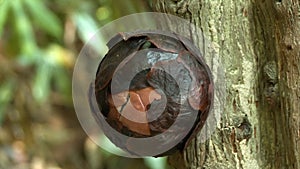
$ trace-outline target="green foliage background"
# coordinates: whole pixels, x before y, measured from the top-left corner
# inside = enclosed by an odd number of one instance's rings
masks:
[[[72,103],[71,84],[72,70],[78,54],[83,46],[97,29],[109,22],[128,14],[146,11],[150,11],[150,6],[147,1],[135,0],[95,0],[91,1],[77,0],[0,0],[0,121],[0,169],[16,168],[25,169],[78,169],[84,169],[153,168],[158,169],[167,167],[165,163],[165,158],[129,159],[115,156],[103,150],[90,141],[79,125]]]

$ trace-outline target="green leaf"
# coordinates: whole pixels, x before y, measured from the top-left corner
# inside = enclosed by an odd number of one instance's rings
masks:
[[[55,13],[49,10],[44,4],[42,0],[24,0],[24,1],[28,8],[32,16],[34,21],[39,25],[36,26],[38,26],[47,32],[51,35],[57,38],[61,38],[63,32],[62,25],[59,19],[55,14]]]
[[[0,126],[2,122],[5,115],[4,113],[6,108],[8,104],[12,99],[13,95],[13,90],[15,86],[14,85],[13,80],[7,80],[9,81],[5,81],[0,87]]]
[[[95,21],[91,16],[85,13],[81,13],[77,12],[79,13],[74,13],[72,17],[73,21],[76,23],[77,29],[78,29],[80,38],[85,42],[86,42],[91,38],[92,38],[94,34],[95,34],[98,29],[97,23]]]
[[[76,23],[76,27],[77,27],[80,39],[84,42],[87,43],[89,42],[89,43],[97,53],[105,54],[106,46],[100,45],[98,44],[104,44],[106,43],[103,38],[104,37],[98,36],[100,35],[99,32],[97,34],[98,28],[98,26],[95,20],[89,15],[85,13],[81,13],[77,12],[79,13],[74,13],[72,17],[73,22]],[[92,38],[93,38],[92,42],[91,42],[88,41]]]
[[[28,62],[33,62],[35,58],[33,57],[35,56],[34,54],[37,48],[33,31],[33,29],[29,20],[29,19],[24,11],[22,1],[20,0],[12,0],[14,1],[10,1],[12,5],[13,12],[15,17],[15,30],[18,35],[19,38],[18,38],[21,49],[21,56],[23,57],[22,59],[27,61]]]
[[[51,89],[50,88],[50,84],[52,77],[53,70],[51,65],[46,63],[47,62],[42,63],[42,62],[38,64],[37,73],[34,80],[33,87],[33,95],[38,102],[44,102],[47,98],[49,95]]]
[[[71,96],[71,80],[66,71],[64,68],[58,65],[57,64],[54,72],[53,70],[53,78],[55,87],[56,87],[60,94],[62,94],[65,98],[69,96]]]
[[[161,168],[165,168],[166,162],[166,157],[152,158],[154,157],[146,157],[148,158],[144,158],[145,163],[149,168],[154,169]]]
[[[0,2],[0,37],[4,28],[4,25],[6,21],[9,7],[10,4],[8,4],[12,1],[3,1],[5,2]]]

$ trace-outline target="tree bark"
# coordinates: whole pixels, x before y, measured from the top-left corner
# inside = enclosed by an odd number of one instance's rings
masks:
[[[186,19],[201,29],[205,36],[211,43],[219,58],[223,64],[226,78],[226,92],[225,109],[221,116],[221,120],[212,136],[204,143],[200,143],[199,137],[195,138],[185,151],[169,157],[170,164],[176,168],[219,168],[239,168],[252,169],[256,168],[273,169],[289,168],[294,169],[300,168],[300,47],[300,9],[298,0],[257,0],[247,1],[237,0],[233,1],[221,0],[153,0],[153,7],[158,11],[178,16]],[[199,44],[197,34],[190,39]],[[206,57],[207,62],[211,62],[214,58]],[[219,78],[215,74],[213,78]]]

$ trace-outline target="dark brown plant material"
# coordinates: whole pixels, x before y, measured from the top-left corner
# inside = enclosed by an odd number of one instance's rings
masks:
[[[210,71],[197,48],[188,40],[173,33],[166,33],[155,31],[150,31],[146,32],[119,33],[108,42],[109,50],[99,65],[95,82],[95,93],[98,106],[101,113],[93,112],[102,128],[105,121],[113,128],[124,135],[135,138],[149,138],[163,133],[169,129],[177,120],[181,120],[172,130],[173,135],[169,137],[160,137],[164,147],[168,142],[185,133],[185,137],[179,141],[177,145],[167,151],[156,156],[170,155],[177,150],[183,150],[189,142],[203,126],[212,105],[213,95],[213,84]],[[107,129],[103,129],[104,132],[113,143],[124,150],[135,154],[129,139],[124,141],[113,134]],[[189,129],[184,126],[192,121],[194,124]],[[130,75],[134,75],[129,81],[128,78]],[[106,119],[101,121],[101,117]]]

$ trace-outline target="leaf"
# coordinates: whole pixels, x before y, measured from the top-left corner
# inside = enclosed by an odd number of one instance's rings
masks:
[[[51,35],[57,38],[59,38],[61,37],[63,32],[62,28],[62,24],[60,22],[59,18],[43,4],[43,1],[39,0],[24,0],[25,3],[29,9],[29,13],[30,12],[32,16],[34,21],[38,24],[38,26],[47,32]]]
[[[36,100],[40,102],[44,102],[47,98],[50,92],[50,83],[52,76],[53,70],[52,72],[52,67],[51,65],[44,62],[45,63],[40,63],[38,67],[37,73],[34,80],[33,89],[33,94]]]
[[[4,25],[6,21],[9,7],[10,4],[8,4],[12,1],[3,1],[5,2],[0,2],[0,37],[4,28]]]
[[[0,87],[0,126],[3,120],[3,118],[5,115],[4,113],[7,106],[10,101],[11,100],[12,100],[14,85],[13,80],[11,80],[4,82]]]
[[[94,34],[95,34],[98,29],[97,23],[94,20],[91,16],[85,13],[74,13],[72,17],[73,21],[75,22],[78,29],[80,38],[85,42],[86,42],[91,38],[92,38]]]
[[[98,26],[95,20],[89,15],[85,13],[83,13],[77,12],[72,15],[72,19],[74,23],[75,23],[78,30],[79,36],[82,41],[86,43],[89,43],[94,51],[95,51],[100,55],[105,54],[104,51],[106,51],[106,47],[98,44],[105,44],[104,38],[100,36],[99,37],[99,33],[97,33],[98,29]]]
[[[57,66],[53,72],[53,78],[55,87],[56,87],[60,94],[61,94],[65,97],[69,97],[71,94],[71,80],[66,71],[67,70],[63,69],[64,68],[58,65]]]
[[[166,158],[164,157],[157,158],[147,157],[148,158],[144,158],[145,164],[152,169],[165,168],[166,162]]]
[[[30,22],[28,17],[24,11],[21,0],[13,0],[15,1],[11,1],[12,6],[14,15],[15,17],[15,30],[19,37],[18,39],[21,47],[21,60],[28,62],[33,62],[35,58],[34,56],[36,56],[34,54],[37,48],[33,31],[33,29]]]

